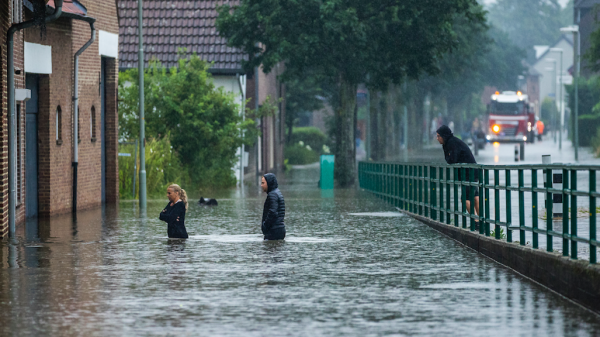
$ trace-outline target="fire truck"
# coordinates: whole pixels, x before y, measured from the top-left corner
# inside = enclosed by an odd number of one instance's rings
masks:
[[[520,154],[521,160],[524,159],[524,146],[526,142],[534,140],[535,116],[533,109],[529,105],[528,96],[519,91],[505,91],[501,93],[497,91],[491,97],[491,102],[488,106],[488,119],[489,129],[486,137],[489,142],[510,143],[516,143],[520,144]]]

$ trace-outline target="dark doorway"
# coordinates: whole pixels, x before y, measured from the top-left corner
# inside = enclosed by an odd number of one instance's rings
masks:
[[[106,106],[106,63],[107,59],[102,56],[101,63],[101,82],[100,86],[101,102],[100,127],[101,126],[100,138],[101,144],[101,202],[104,203],[106,202],[106,140],[105,124]]]
[[[39,75],[35,74],[26,74],[26,88],[31,90],[31,97],[26,104],[26,112],[25,169],[26,200],[25,201],[26,217],[34,217],[38,215],[38,114],[39,108],[38,99]]]

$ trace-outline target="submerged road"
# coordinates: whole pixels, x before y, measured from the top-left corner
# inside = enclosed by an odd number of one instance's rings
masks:
[[[82,212],[75,224],[69,216],[42,222],[31,221],[19,231],[16,244],[2,243],[0,247],[0,336],[24,335],[97,336],[120,335],[320,336],[441,335],[459,336],[556,335],[591,336],[600,331],[600,317],[555,293],[464,247],[415,220],[395,213],[393,208],[366,192],[351,190],[320,191],[316,188],[317,168],[295,169],[279,181],[287,204],[286,222],[288,237],[283,242],[262,242],[259,223],[264,197],[254,189],[242,195],[235,191],[219,194],[219,207],[205,208],[191,204],[186,219],[190,238],[184,242],[166,239],[166,226],[155,217],[167,201],[149,201],[148,219],[140,219],[135,202],[123,202],[116,208]]]

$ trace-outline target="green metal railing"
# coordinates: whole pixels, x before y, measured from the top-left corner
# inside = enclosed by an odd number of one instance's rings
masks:
[[[496,239],[500,240],[505,237],[507,242],[513,242],[513,232],[518,231],[518,241],[522,246],[530,243],[533,248],[538,249],[541,234],[545,239],[547,252],[554,251],[554,239],[559,238],[562,242],[562,254],[578,260],[579,244],[586,245],[589,250],[589,262],[593,264],[597,263],[597,248],[599,244],[596,234],[596,198],[600,196],[596,187],[596,172],[600,170],[600,166],[562,165],[558,164],[544,165],[518,165],[504,166],[459,164],[454,165],[407,163],[359,162],[359,175],[360,187],[373,193],[377,196],[406,212],[426,217],[439,222],[475,231],[478,227],[479,234],[488,236],[492,235],[491,226]],[[589,219],[589,237],[578,236],[578,216],[581,217],[581,209],[578,209],[578,197],[588,203],[588,209],[584,210],[584,217]],[[562,195],[562,218],[558,222],[553,216],[553,195]],[[540,226],[539,220],[540,216],[538,193],[546,196],[546,215]],[[562,189],[553,188],[553,173],[558,170],[562,171]],[[518,199],[518,217],[513,217],[512,211],[514,198]],[[578,181],[578,174],[583,172],[588,181],[582,189],[577,189],[585,180]],[[479,193],[478,204],[480,212],[476,216],[475,193],[476,189]],[[545,173],[546,181],[539,185],[539,172]],[[466,189],[469,189],[470,208],[467,212]],[[512,184],[512,175],[517,176],[517,184]],[[531,242],[527,242],[527,232],[531,237]],[[491,200],[493,200],[493,215],[491,211]],[[531,215],[531,219],[526,218],[527,214]]]

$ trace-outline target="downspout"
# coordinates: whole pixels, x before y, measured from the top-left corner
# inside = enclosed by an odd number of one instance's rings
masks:
[[[243,77],[238,74],[237,73],[237,78],[242,98],[241,110],[242,118],[242,122],[246,121],[245,120],[245,106],[246,94],[243,86],[241,81]],[[244,182],[244,160],[245,146],[242,142],[240,156],[240,186],[243,190]],[[241,134],[242,132],[242,138],[245,134],[245,133],[242,129]],[[244,74],[244,83],[246,78]]]
[[[34,26],[36,21],[30,20],[10,27],[7,34],[7,51],[8,55],[7,66],[7,71],[8,91],[7,96],[8,100],[9,154],[8,181],[9,179],[9,208],[8,212],[9,222],[9,237],[15,237],[16,209],[16,138],[15,101],[14,66],[14,34],[18,31]],[[58,19],[62,13],[63,0],[55,0],[55,11],[49,16],[45,17],[45,23],[49,23]]]
[[[73,160],[72,165],[73,169],[72,196],[72,211],[74,215],[77,210],[77,197],[78,175],[78,130],[78,101],[79,97],[78,92],[78,79],[79,57],[95,40],[95,26],[94,28],[95,19],[90,17],[84,17],[67,13],[66,17],[87,22],[89,23],[91,31],[91,38],[74,54],[74,93],[73,100],[74,104],[73,137]]]

